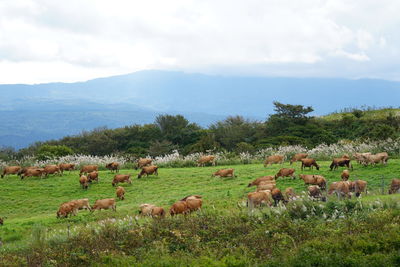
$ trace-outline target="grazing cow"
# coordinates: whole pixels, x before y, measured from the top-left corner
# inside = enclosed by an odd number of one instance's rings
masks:
[[[48,165],[44,167],[44,173],[45,177],[46,177],[51,174],[57,174],[61,175],[61,173],[58,165]]]
[[[247,205],[250,209],[252,209],[265,203],[266,204],[270,206],[272,205],[271,198],[272,198],[271,191],[269,190],[262,190],[264,191],[252,192],[248,193],[247,198],[248,196]]]
[[[44,173],[44,169],[42,168],[30,168],[26,169],[24,173],[21,174],[21,179],[24,179],[26,177],[42,177],[43,173]]]
[[[19,172],[22,168],[19,166],[8,166],[3,169],[3,174],[2,172],[1,178],[4,178],[5,175],[18,174]]]
[[[330,168],[331,171],[337,169],[338,167],[342,167],[347,166],[345,167],[349,168],[353,169],[353,167],[350,162],[351,162],[351,160],[347,158],[334,158],[331,163]]]
[[[112,186],[114,186],[118,184],[118,183],[122,183],[126,182],[130,184],[132,183],[131,178],[130,179],[131,175],[130,174],[124,175],[126,174],[116,174],[113,179],[112,184]]]
[[[326,180],[323,176],[317,175],[308,175],[300,174],[299,177],[304,181],[305,185],[318,185],[321,190],[325,190],[326,186]]]
[[[60,171],[62,175],[64,171],[71,171],[75,169],[75,164],[63,163],[59,164],[58,166],[60,170]]]
[[[275,175],[275,179],[277,179],[279,177],[289,177],[289,176],[293,178],[291,179],[295,179],[295,174],[294,176],[295,170],[296,169],[290,168],[283,168],[281,169],[280,169],[278,173]]]
[[[106,164],[106,166],[104,166],[112,172],[115,171],[115,172],[119,172],[119,163],[115,162],[110,163]]]
[[[79,182],[83,189],[88,189],[89,184],[89,180],[88,180],[87,176],[83,175],[81,175],[79,179]]]
[[[143,167],[141,171],[138,175],[138,178],[140,178],[144,175],[148,176],[153,174],[157,176],[158,176],[158,166],[154,165],[150,166],[147,166]]]
[[[117,196],[120,200],[124,200],[125,190],[123,187],[119,186],[118,186],[116,190],[116,194]]]
[[[352,183],[348,181],[337,181],[339,182],[334,182],[329,185],[328,195],[331,195],[332,193],[336,193],[336,194],[339,199],[344,196],[344,197],[351,198],[351,193],[350,195],[352,185],[351,185]]]
[[[60,205],[59,209],[56,214],[57,214],[57,218],[63,217],[66,218],[69,216],[67,215],[76,215],[77,207],[76,203],[70,202],[65,202]]]
[[[91,209],[89,202],[89,199],[86,198],[84,199],[73,200],[68,203],[70,203],[74,204],[74,208],[78,210],[86,209],[90,211]]]
[[[373,153],[367,152],[365,153],[354,153],[353,156],[358,163],[361,164],[363,163],[365,155],[366,156],[368,156],[372,154]]]
[[[216,176],[223,177],[236,177],[234,173],[234,169],[230,168],[231,169],[222,169],[217,171],[210,176],[214,177]]]
[[[322,201],[326,201],[326,198],[323,196],[321,191],[318,185],[312,185],[308,187],[308,192],[310,197],[314,199],[321,199]]]
[[[400,179],[392,179],[390,187],[388,193],[390,194],[394,194],[400,191]]]
[[[137,162],[134,168],[136,169],[134,170],[140,169],[138,168],[143,168],[143,167],[151,165],[152,161],[152,159],[148,158],[139,158],[137,161]]]
[[[347,170],[343,170],[342,175],[341,173],[341,177],[342,181],[347,181],[349,179],[350,175],[350,174],[349,170],[345,169]]]
[[[302,160],[300,159],[304,159],[308,157],[308,154],[306,153],[297,153],[299,154],[295,154],[290,161],[290,165],[294,164],[293,163],[293,162],[300,161]]]
[[[82,165],[79,175],[86,174],[87,174],[94,171],[98,171],[98,166],[96,165],[84,165],[83,167]]]
[[[285,195],[288,200],[293,200],[297,199],[298,196],[295,193],[293,188],[291,187],[289,187],[285,189]]]
[[[256,191],[270,190],[271,192],[276,186],[276,181],[274,180],[272,181],[264,181],[260,182],[257,186],[257,190]]]
[[[182,200],[175,202],[171,207],[169,213],[170,211],[170,215],[173,216],[179,214],[188,214],[189,212],[188,205],[186,201],[180,201]]]
[[[106,210],[111,208],[114,211],[116,211],[116,203],[114,198],[108,198],[110,199],[106,199],[96,200],[96,201],[92,208],[92,212],[95,210],[102,210],[102,209]]]
[[[32,166],[27,166],[29,167],[24,167],[19,170],[17,174],[21,177],[24,173],[25,174],[28,169],[40,169],[40,167]]]
[[[202,205],[202,196],[198,195],[190,195],[192,196],[188,196],[180,200],[181,201],[186,201],[188,210],[189,213],[197,210],[201,209]]]
[[[317,164],[315,159],[309,158],[304,158],[306,159],[301,159],[302,164],[301,166],[301,170],[305,169],[303,168],[305,167],[309,167],[311,169],[313,166],[316,167],[317,170],[319,170],[319,165]]]
[[[249,182],[248,187],[255,186],[259,185],[262,181],[268,181],[275,180],[274,176],[264,176],[260,177],[256,179],[250,183]]]
[[[282,164],[284,161],[284,156],[282,155],[272,155],[267,157],[264,163],[264,167],[266,167],[273,164]]]
[[[209,156],[201,156],[198,161],[198,165],[196,166],[201,167],[199,166],[203,167],[207,164],[205,163],[211,163],[212,166],[215,166],[216,164],[216,157],[212,155],[207,155]]]
[[[352,190],[351,191],[355,193],[356,197],[359,197],[363,191],[364,192],[367,194],[367,182],[363,180],[357,180],[353,182],[352,181],[353,185],[351,187]]]
[[[287,201],[285,200],[283,195],[280,189],[276,188],[275,188],[271,190],[272,199],[274,200],[274,204],[276,207],[280,200],[281,201],[284,203],[287,203]]]
[[[387,152],[380,152],[382,153],[377,153],[376,156],[380,156],[382,159],[382,164],[386,165],[389,158],[389,156]]]
[[[385,165],[387,164],[388,158],[389,158],[387,153],[386,152],[382,152],[374,155],[372,154],[363,156],[362,164],[365,166],[370,165],[368,164],[375,165],[381,163]]]
[[[89,173],[88,172],[87,179],[88,177],[88,182],[91,183],[93,182],[91,181],[96,181],[98,184],[99,180],[99,175],[98,171],[93,171]]]
[[[154,205],[150,204],[141,204],[140,207],[139,214],[143,216],[160,217],[165,217],[165,211],[162,207],[158,207]]]

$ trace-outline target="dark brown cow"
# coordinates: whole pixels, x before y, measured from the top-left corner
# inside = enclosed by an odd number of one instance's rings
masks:
[[[277,206],[277,205],[280,201],[284,203],[288,202],[285,200],[283,195],[280,189],[276,188],[275,188],[271,190],[272,199],[274,200],[274,205]]]
[[[111,172],[116,171],[114,172],[119,172],[119,163],[115,162],[110,163],[106,164],[106,168],[110,170]]]
[[[301,166],[301,170],[303,170],[305,166],[306,167],[307,167],[311,169],[313,166],[316,167],[317,170],[319,170],[319,165],[317,164],[315,159],[309,158],[304,158],[306,159],[301,159],[302,164]]]
[[[138,178],[140,178],[144,175],[148,176],[153,174],[157,176],[158,176],[158,166],[153,165],[151,166],[147,166],[143,167],[141,171],[138,175]]]
[[[4,178],[5,175],[18,174],[21,169],[22,169],[21,166],[8,166],[3,169],[3,174],[2,172],[1,178]]]
[[[132,183],[131,178],[130,179],[131,175],[129,174],[116,174],[113,179],[112,184],[112,186],[114,186],[118,184],[118,183],[122,183],[126,182],[130,184]]]

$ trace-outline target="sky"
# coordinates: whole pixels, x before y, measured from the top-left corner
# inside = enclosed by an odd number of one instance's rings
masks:
[[[222,75],[312,77],[373,78],[400,80],[400,17],[400,0],[326,0],[203,0],[199,1],[183,0],[112,0],[0,0],[0,83],[20,83],[73,82],[149,69],[172,70]]]

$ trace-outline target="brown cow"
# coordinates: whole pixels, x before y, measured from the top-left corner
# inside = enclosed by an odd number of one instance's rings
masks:
[[[214,177],[216,176],[223,177],[236,177],[236,175],[234,173],[234,169],[230,168],[231,169],[222,169],[217,171],[210,176]]]
[[[61,175],[61,173],[58,165],[48,165],[44,167],[44,173],[45,177],[46,177],[51,174],[57,174]]]
[[[347,181],[349,179],[350,175],[350,174],[349,170],[345,169],[347,170],[343,170],[342,175],[341,173],[341,177],[342,181]]]
[[[116,203],[114,198],[108,198],[110,199],[106,199],[96,200],[96,201],[92,208],[92,213],[95,210],[102,210],[102,209],[106,210],[112,208],[113,211],[116,211]]]
[[[84,199],[73,200],[68,203],[70,203],[74,204],[74,208],[78,210],[87,209],[90,211],[91,209],[89,202],[89,199],[86,198]]]
[[[32,166],[27,166],[29,167],[24,167],[19,170],[18,172],[18,176],[20,176],[20,177],[24,174],[25,174],[28,169],[40,169],[40,167]]]
[[[266,167],[273,164],[283,164],[284,160],[284,156],[282,155],[272,155],[267,157],[264,163],[264,167]]]
[[[276,186],[276,181],[274,180],[272,181],[264,181],[260,182],[257,186],[257,190],[255,191],[271,190],[275,188]]]
[[[347,168],[351,168],[353,171],[353,167],[350,162],[351,162],[351,160],[347,158],[334,158],[331,163],[330,168],[331,171],[337,169],[338,167],[342,167],[346,166]]]
[[[63,217],[66,218],[69,216],[67,215],[76,215],[76,209],[77,211],[76,204],[69,202],[65,202],[60,205],[59,209],[56,214],[57,214],[57,218]]]
[[[18,174],[21,169],[22,169],[21,166],[8,166],[3,169],[3,174],[2,172],[1,178],[4,178],[5,175]]]
[[[373,153],[367,152],[365,153],[354,153],[353,156],[358,163],[361,164],[363,163],[365,155],[366,156],[368,156],[372,154]]]
[[[115,162],[110,163],[106,164],[106,166],[104,166],[112,172],[115,171],[115,172],[119,172],[119,163]]]
[[[171,206],[170,211],[170,215],[173,216],[179,214],[185,214],[189,213],[188,205],[186,201],[177,201]]]
[[[162,207],[158,207],[154,205],[150,204],[141,204],[140,207],[139,214],[143,216],[160,217],[165,217],[165,211]]]
[[[302,161],[300,160],[308,157],[308,154],[306,153],[297,153],[299,154],[295,154],[290,161],[290,165],[291,165],[295,162],[298,161]]]
[[[389,157],[388,158],[388,153],[384,152],[373,155],[374,154],[366,155],[361,156],[363,157],[362,164],[366,166],[369,164],[374,165],[381,163],[385,165],[386,165]]]
[[[93,171],[89,173],[88,172],[87,179],[88,177],[88,182],[91,183],[93,182],[91,181],[96,181],[98,184],[99,180],[99,175],[98,171]]]
[[[182,201],[186,201],[188,210],[189,213],[197,210],[201,209],[202,205],[202,196],[198,195],[190,195],[192,196],[188,196],[180,200]]]
[[[215,166],[216,164],[216,157],[212,155],[207,155],[209,156],[201,156],[198,161],[198,165],[196,166],[201,167],[199,166],[204,167],[206,163],[211,163],[212,166]]]
[[[125,190],[123,187],[119,186],[118,186],[116,190],[116,194],[117,196],[120,200],[124,200]]]
[[[44,169],[42,168],[30,168],[26,169],[24,173],[21,174],[21,179],[24,179],[26,177],[42,177],[43,173],[44,173]]]
[[[87,176],[83,175],[81,175],[79,179],[79,182],[83,189],[88,189],[89,184],[89,180],[88,180]]]
[[[143,167],[141,171],[138,175],[138,178],[140,178],[144,175],[148,176],[153,174],[157,176],[158,176],[158,166],[154,165],[150,166],[147,166]]]
[[[392,179],[390,187],[388,193],[390,194],[394,194],[400,191],[400,179],[395,179],[397,178],[393,179]]]
[[[256,179],[250,183],[249,182],[248,187],[255,186],[259,185],[262,181],[268,181],[275,180],[274,176],[264,176],[260,177]]]
[[[367,194],[367,182],[363,180],[357,180],[355,181],[354,181],[352,186],[351,187],[352,190],[351,191],[355,193],[356,197],[359,197],[363,191],[364,192]]]
[[[112,186],[114,186],[118,184],[118,183],[122,183],[126,182],[130,184],[132,184],[131,177],[130,179],[131,175],[129,174],[116,174],[113,179],[112,184]]]
[[[346,197],[351,198],[351,193],[350,195],[351,189],[351,182],[347,181],[340,181],[338,182],[334,182],[329,185],[328,195],[331,195],[332,193],[336,193],[337,197],[340,198],[343,196]]]
[[[287,203],[287,201],[285,200],[283,195],[280,189],[276,188],[275,188],[271,190],[272,199],[274,200],[274,205],[277,206],[277,205],[281,200],[283,203]]]
[[[64,171],[71,171],[75,169],[75,164],[63,163],[59,164],[58,166],[60,170],[60,171],[62,175]]]
[[[139,160],[138,158],[136,165],[134,166],[135,170],[140,169],[138,168],[143,168],[143,167],[151,165],[152,161],[152,159],[148,158],[140,158]]]
[[[84,165],[83,167],[82,165],[79,175],[86,174],[87,174],[94,171],[98,171],[98,166],[96,165]]]
[[[301,170],[305,169],[303,168],[305,167],[309,167],[311,170],[313,166],[316,167],[317,170],[319,170],[319,165],[317,164],[315,159],[309,158],[304,158],[306,159],[301,159],[302,164],[301,166]]]
[[[326,180],[323,176],[317,175],[308,175],[300,174],[299,177],[304,181],[305,185],[317,185],[319,186],[321,190],[325,190],[326,186]]]
[[[281,169],[280,169],[278,173],[275,175],[275,179],[277,179],[279,177],[289,177],[289,176],[293,178],[291,179],[295,179],[295,174],[294,176],[295,170],[296,169],[290,168],[283,168]]]
[[[265,203],[270,206],[272,205],[271,198],[272,198],[271,191],[269,190],[262,190],[264,191],[252,192],[248,193],[247,198],[248,196],[247,205],[250,209],[252,209]]]
[[[308,187],[308,192],[310,197],[314,199],[321,199],[322,201],[326,201],[326,198],[323,196],[321,191],[318,185],[312,185]]]
[[[289,187],[285,189],[285,195],[288,200],[293,200],[297,199],[298,196],[295,193],[293,188],[291,187]]]

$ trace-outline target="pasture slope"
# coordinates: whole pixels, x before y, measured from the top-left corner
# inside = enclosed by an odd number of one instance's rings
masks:
[[[28,178],[21,180],[16,175],[8,176],[0,180],[0,217],[6,217],[4,225],[0,227],[0,236],[4,249],[12,250],[26,246],[31,236],[31,231],[34,226],[39,224],[47,229],[64,229],[71,226],[81,225],[108,218],[122,218],[128,215],[138,216],[138,206],[143,203],[150,203],[161,206],[167,210],[176,201],[190,194],[198,194],[203,196],[203,212],[216,212],[228,215],[245,206],[247,193],[255,190],[255,187],[247,188],[248,183],[258,177],[265,175],[274,175],[281,167],[294,167],[297,175],[302,173],[309,174],[320,174],[327,178],[328,183],[340,180],[340,175],[343,168],[335,171],[329,171],[330,161],[320,161],[320,170],[307,170],[301,171],[299,161],[290,166],[288,162],[270,166],[266,168],[259,164],[187,168],[160,168],[158,176],[136,178],[138,171],[132,170],[120,170],[121,174],[132,174],[132,184],[119,184],[126,189],[125,201],[117,200],[117,212],[109,211],[96,211],[92,214],[88,211],[80,211],[77,216],[66,219],[56,219],[56,211],[61,203],[75,199],[89,198],[91,205],[98,199],[115,197],[115,189],[111,184],[113,174],[108,171],[100,171],[100,182],[91,184],[88,190],[83,190],[80,186],[78,180],[78,171],[65,172],[63,176],[51,176],[47,178]],[[363,196],[363,201],[370,201],[378,199],[393,198],[396,202],[400,199],[399,195],[386,195],[391,179],[400,177],[400,159],[392,159],[386,167],[381,165],[364,167],[354,163],[354,169],[351,173],[350,180],[361,179],[368,181],[368,196]],[[283,190],[287,187],[291,186],[299,193],[307,188],[301,179],[279,178],[277,182],[277,187]],[[212,173],[220,168],[235,168],[236,178],[223,178],[211,177]],[[382,188],[385,195],[381,195]]]

